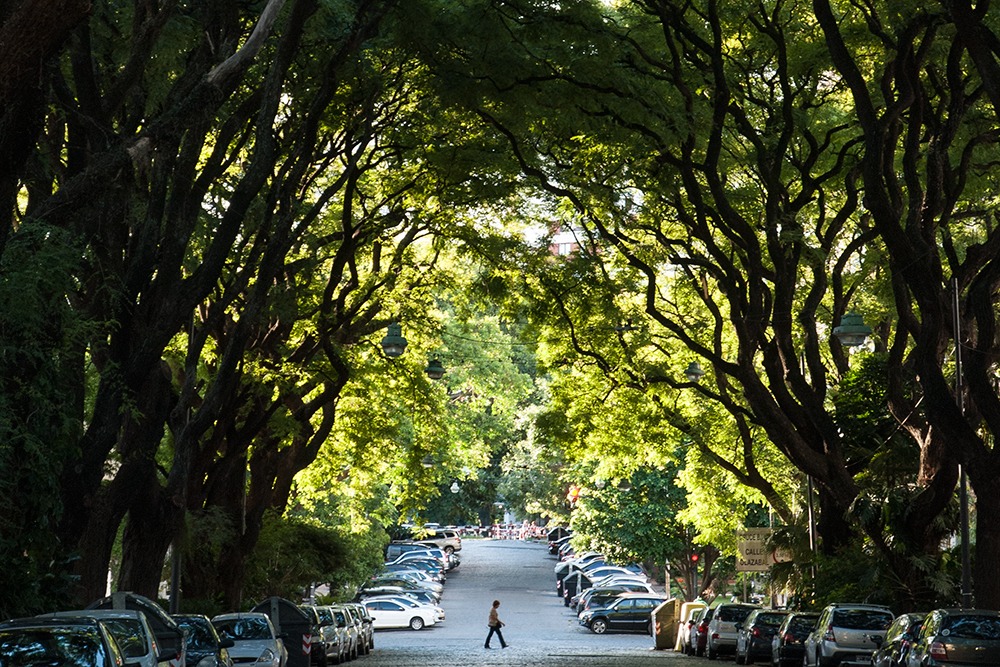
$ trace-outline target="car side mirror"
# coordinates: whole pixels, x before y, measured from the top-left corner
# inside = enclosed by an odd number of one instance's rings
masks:
[[[877,648],[881,648],[881,647],[884,642],[884,637],[880,635],[869,635],[869,639],[875,644]]]
[[[220,638],[219,647],[223,649],[227,649],[231,648],[235,646],[235,641],[229,637]]]

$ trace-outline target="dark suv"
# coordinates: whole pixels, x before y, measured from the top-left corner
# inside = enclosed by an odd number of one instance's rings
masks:
[[[614,630],[649,633],[651,626],[651,614],[654,609],[665,601],[663,597],[644,594],[624,594],[607,607],[597,608],[584,611],[579,616],[580,625],[587,627],[596,634],[602,634],[610,630]]]

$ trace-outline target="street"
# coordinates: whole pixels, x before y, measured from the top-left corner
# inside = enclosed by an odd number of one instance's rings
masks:
[[[442,603],[448,617],[443,624],[420,631],[400,630],[376,632],[376,650],[361,662],[368,667],[410,667],[484,665],[542,665],[556,667],[613,665],[617,666],[676,665],[693,659],[668,651],[652,651],[653,639],[646,635],[610,633],[598,636],[578,625],[576,618],[555,595],[554,559],[542,543],[487,540],[465,540],[461,553],[462,565],[450,574]],[[506,625],[502,632],[510,647],[501,650],[495,637],[490,650],[483,648],[490,605],[495,598],[501,601],[499,616]]]

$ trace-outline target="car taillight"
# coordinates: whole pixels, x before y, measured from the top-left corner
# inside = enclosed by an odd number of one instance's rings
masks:
[[[707,628],[708,626],[707,622],[701,622],[698,627],[698,631],[703,633],[707,632]]]
[[[798,639],[794,635],[790,633],[786,633],[783,637],[783,642],[787,644],[794,644],[798,643]]]
[[[932,658],[943,660],[948,660],[948,655],[944,644],[940,642],[932,642],[929,647],[929,653]]]
[[[823,640],[828,641],[835,641],[835,637],[834,632],[832,625],[827,627],[827,629],[823,636]]]
[[[712,639],[715,640],[719,639],[720,636],[719,633],[713,633],[712,635]]]
[[[761,632],[759,628],[755,627],[754,626],[751,633],[753,636],[758,638],[761,637]]]

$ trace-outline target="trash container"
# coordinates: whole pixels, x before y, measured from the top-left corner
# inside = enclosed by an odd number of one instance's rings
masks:
[[[276,633],[283,639],[288,653],[287,667],[309,667],[312,659],[311,652],[313,634],[319,632],[319,628],[314,626],[310,617],[292,601],[278,597],[271,597],[256,605],[251,611],[267,614],[275,628]]]
[[[671,598],[657,606],[651,613],[651,624],[654,640],[654,648],[658,650],[673,648],[676,634],[677,616],[681,600]]]

